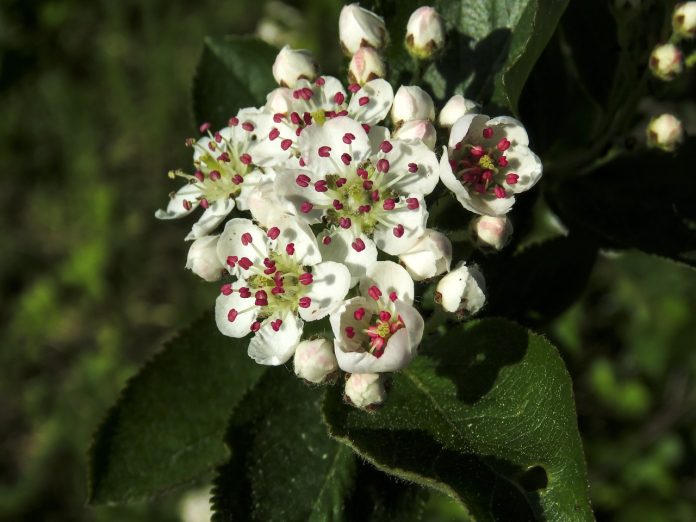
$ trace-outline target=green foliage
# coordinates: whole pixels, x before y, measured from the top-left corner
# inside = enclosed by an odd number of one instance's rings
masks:
[[[446,492],[464,503],[477,520],[543,519],[556,521],[591,520],[592,516],[588,501],[584,458],[576,424],[571,383],[564,366],[553,346],[542,338],[506,321],[491,319],[471,323],[452,330],[434,345],[424,347],[424,351],[406,370],[394,375],[388,401],[376,414],[368,415],[343,404],[338,389],[328,395],[324,410],[332,435],[345,442],[384,471]]]
[[[278,51],[268,44],[254,38],[234,36],[226,36],[218,38],[207,37],[194,82],[193,97],[194,113],[198,123],[211,122],[214,128],[225,126],[230,118],[235,115],[240,108],[264,105],[266,96],[276,85],[272,75],[271,67]]]
[[[90,458],[90,502],[95,503],[120,502],[147,497],[194,479],[222,462],[228,454],[222,442],[229,414],[264,373],[267,367],[254,364],[247,355],[244,341],[228,340],[220,335],[210,314],[206,315],[172,341],[130,381],[118,403],[112,409],[96,435]]]

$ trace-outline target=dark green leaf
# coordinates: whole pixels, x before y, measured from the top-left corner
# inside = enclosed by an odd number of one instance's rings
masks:
[[[276,521],[342,521],[344,499],[351,489],[355,463],[353,451],[330,438],[321,420],[320,409],[323,394],[320,388],[309,386],[285,370],[278,368],[268,373],[259,386],[245,400],[245,404],[235,415],[229,428],[227,439],[233,454],[229,463],[221,468],[216,479],[213,503],[216,521],[241,520]]]
[[[602,166],[592,174],[563,182],[549,198],[552,205],[566,225],[595,237],[606,247],[623,248],[634,248],[669,258],[696,267],[696,180],[690,167],[696,160],[696,140],[691,139],[681,146],[677,154],[671,155],[656,151],[645,152],[613,161]]]
[[[193,95],[194,113],[197,123],[210,122],[215,127],[222,127],[240,108],[264,105],[266,95],[277,86],[272,75],[272,65],[278,51],[274,47],[253,38],[237,36],[227,36],[219,38],[207,37],[194,81],[194,90]]]
[[[372,415],[344,405],[339,389],[327,395],[323,413],[332,435],[349,445],[381,469],[405,479],[439,489],[463,503],[478,521],[542,520],[570,522],[593,520],[587,496],[587,479],[581,443],[577,428],[571,381],[555,348],[544,339],[512,323],[498,319],[486,319],[453,329],[434,346],[429,346],[408,368],[393,376],[393,384],[383,408]]]
[[[254,363],[246,354],[247,339],[234,340],[223,337],[217,329],[212,314],[207,314],[173,340],[131,380],[97,432],[90,456],[90,503],[122,502],[141,498],[158,493],[191,480],[224,461],[229,453],[223,442],[227,422],[231,412],[249,389],[253,387],[267,368]]]

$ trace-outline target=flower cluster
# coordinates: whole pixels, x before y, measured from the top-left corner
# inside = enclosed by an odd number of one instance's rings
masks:
[[[434,289],[435,302],[459,319],[474,315],[485,306],[485,283],[480,269],[461,260],[452,271],[453,247],[446,233],[429,227],[429,200],[436,196],[445,204],[456,201],[476,216],[469,225],[471,244],[487,252],[503,249],[513,231],[507,216],[518,194],[532,187],[542,175],[541,160],[530,150],[527,133],[519,121],[505,116],[491,118],[479,113],[478,104],[459,95],[452,96],[438,114],[432,97],[418,85],[400,85],[396,91],[385,78],[387,68],[382,52],[390,40],[383,19],[353,3],[343,8],[338,24],[341,47],[350,59],[347,84],[321,73],[310,52],[286,47],[279,52],[271,71],[279,86],[268,94],[264,107],[242,109],[219,131],[206,122],[200,126],[202,137],[186,141],[193,150],[193,173],[176,171],[169,174],[187,181],[155,215],[161,219],[182,218],[200,207],[204,210],[186,238],[192,241],[186,267],[208,282],[224,279],[215,307],[215,319],[220,333],[237,339],[249,335],[248,355],[261,365],[281,365],[293,358],[296,375],[318,385],[345,372],[345,399],[359,408],[373,408],[386,398],[385,375],[403,369],[417,354],[426,324],[416,304],[426,285]],[[415,60],[433,60],[445,44],[446,27],[432,7],[421,7],[409,18],[404,45]],[[323,321],[324,335],[305,335],[305,322]]]

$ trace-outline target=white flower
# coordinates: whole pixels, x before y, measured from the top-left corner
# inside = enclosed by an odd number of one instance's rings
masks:
[[[415,10],[410,17],[407,24],[406,33],[406,45],[407,49],[411,55],[418,59],[427,59],[431,58],[444,47],[445,31],[442,19],[433,7],[424,6]]]
[[[351,83],[356,84],[363,85],[367,82],[379,78],[384,78],[386,75],[386,66],[379,52],[371,47],[361,47],[353,56],[349,64],[348,76]]]
[[[472,212],[484,215],[498,216],[506,214],[514,204],[515,199],[514,194],[523,192],[529,189],[540,179],[542,172],[542,161],[528,148],[528,136],[522,124],[514,118],[502,116],[491,119],[486,115],[470,114],[459,119],[452,128],[448,145],[444,150],[440,163],[440,176],[442,181],[455,195],[462,206]]]
[[[498,217],[492,216],[481,216],[472,220],[470,227],[472,238],[478,247],[485,249],[501,250],[508,242],[513,232],[512,222],[505,216]]]
[[[236,279],[233,283],[224,285],[217,299],[215,313],[218,328],[225,336],[240,337],[255,332],[248,348],[248,355],[260,364],[279,365],[287,361],[293,354],[302,337],[303,321],[313,321],[323,318],[341,303],[349,288],[350,275],[347,269],[339,263],[322,261],[315,237],[307,225],[289,216],[281,216],[274,226],[264,231],[249,220],[236,218],[228,221],[218,242],[217,251],[220,260],[224,260],[229,271]]]
[[[397,91],[394,97],[391,114],[393,122],[396,127],[400,126],[404,121],[419,120],[435,120],[435,110],[433,101],[429,94],[417,86],[406,86],[402,85]]]
[[[397,371],[408,365],[415,355],[423,335],[424,321],[420,314],[412,305],[414,293],[414,283],[406,270],[394,262],[388,261],[379,261],[370,266],[360,283],[360,296],[345,301],[342,307],[331,313],[330,320],[335,339],[334,344],[339,367],[346,372],[355,373],[376,373]]]
[[[675,33],[682,38],[689,39],[696,37],[696,1],[690,1],[677,5],[673,13],[672,22],[673,28]]]
[[[449,271],[452,259],[452,246],[450,241],[444,234],[432,229],[427,229],[423,235],[415,245],[408,251],[400,255],[399,259],[401,263],[415,281],[420,281],[431,278]]]
[[[460,95],[453,95],[448,101],[439,113],[438,120],[439,125],[444,128],[451,128],[458,119],[468,114],[471,114],[477,112],[479,106],[473,101],[467,99]]]
[[[664,81],[670,81],[676,78],[683,70],[683,56],[681,50],[675,45],[669,43],[656,46],[651,53],[649,61],[649,67],[655,76]]]
[[[219,280],[225,271],[225,268],[218,258],[216,249],[219,236],[204,236],[193,241],[189,249],[187,257],[186,268],[206,281],[211,282]]]
[[[404,140],[412,140],[414,139],[422,141],[429,149],[433,150],[435,146],[437,138],[436,130],[429,120],[411,120],[403,123],[394,134],[394,138]]]
[[[296,375],[305,380],[314,383],[320,383],[325,382],[326,378],[338,371],[338,366],[334,352],[332,342],[326,339],[320,338],[301,342],[298,346],[294,355],[294,367]]]
[[[678,145],[682,142],[684,136],[683,127],[681,121],[671,114],[666,113],[652,119],[649,124],[646,130],[648,146],[655,147],[668,151],[674,151]]]
[[[444,310],[465,317],[476,314],[485,305],[485,283],[481,273],[476,266],[467,267],[463,262],[440,280],[436,288],[435,301],[442,306]]]
[[[300,137],[299,147],[305,167],[277,169],[276,192],[293,205],[296,214],[309,223],[323,223],[324,230],[319,237],[324,258],[345,263],[351,272],[354,284],[377,257],[376,247],[391,255],[398,255],[409,250],[424,233],[427,214],[423,197],[431,192],[437,184],[437,160],[435,154],[420,141],[383,140],[371,140],[357,121],[346,117],[337,117],[320,126],[316,125],[306,128]]]
[[[205,210],[186,238],[190,240],[206,236],[221,223],[237,204],[243,210],[247,208],[246,199],[250,191],[257,185],[272,178],[273,174],[263,169],[282,160],[282,151],[271,145],[267,137],[273,122],[272,116],[255,109],[242,109],[236,117],[230,119],[229,126],[213,134],[208,124],[203,124],[200,129],[208,135],[195,142],[190,139],[189,144],[194,148],[193,163],[196,170],[192,176],[179,171],[169,173],[171,178],[180,177],[188,181],[177,193],[172,193],[166,210],[158,210],[154,215],[159,219],[173,219],[185,217],[199,206]]]
[[[313,55],[307,50],[295,50],[286,45],[281,50],[278,54],[272,67],[273,77],[279,85],[287,87],[294,87],[298,81],[302,79],[312,81],[318,76],[318,65],[314,59]]]
[[[386,396],[386,392],[380,375],[373,373],[364,373],[362,374],[353,374],[346,380],[345,387],[345,395],[355,407],[370,409],[384,402]]]
[[[387,42],[387,33],[384,21],[381,17],[370,11],[359,7],[358,3],[354,3],[343,7],[339,17],[339,37],[342,49],[349,56],[355,54],[359,48],[365,46],[372,47],[378,50],[384,48]]]

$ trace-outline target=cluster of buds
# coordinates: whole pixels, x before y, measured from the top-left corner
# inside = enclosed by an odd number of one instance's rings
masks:
[[[649,59],[649,67],[653,74],[662,81],[672,81],[683,73],[685,66],[693,66],[694,59],[684,60],[683,50],[678,45],[681,40],[692,40],[696,35],[696,0],[677,4],[672,15],[672,36],[669,42],[657,45],[653,50]]]
[[[218,131],[203,123],[200,139],[186,142],[193,148],[194,174],[172,173],[187,182],[155,216],[164,219],[184,217],[199,207],[205,210],[187,238],[192,242],[185,266],[206,281],[222,280],[215,306],[215,321],[221,333],[232,338],[250,337],[247,354],[260,365],[284,365],[292,359],[296,376],[312,384],[335,382],[343,371],[346,401],[359,408],[372,409],[386,399],[388,374],[400,371],[417,356],[425,325],[417,304],[416,281],[435,287],[435,302],[455,320],[466,320],[483,309],[486,301],[483,273],[461,260],[452,270],[453,250],[448,234],[429,227],[428,199],[440,182],[452,191],[461,205],[478,216],[470,224],[471,244],[487,252],[503,249],[513,231],[506,215],[518,194],[532,187],[541,176],[541,161],[529,148],[527,133],[520,122],[512,118],[480,115],[476,103],[456,94],[442,108],[438,117],[432,96],[418,85],[401,85],[395,92],[384,78],[387,69],[382,53],[389,40],[383,19],[353,3],[342,9],[338,26],[341,46],[350,59],[347,87],[337,78],[321,75],[311,52],[284,47],[277,55],[272,72],[278,86],[268,94],[264,107],[243,109]],[[431,60],[444,47],[444,22],[431,6],[416,9],[408,23],[405,46],[417,60]],[[326,321],[323,336],[305,335],[305,322]]]

